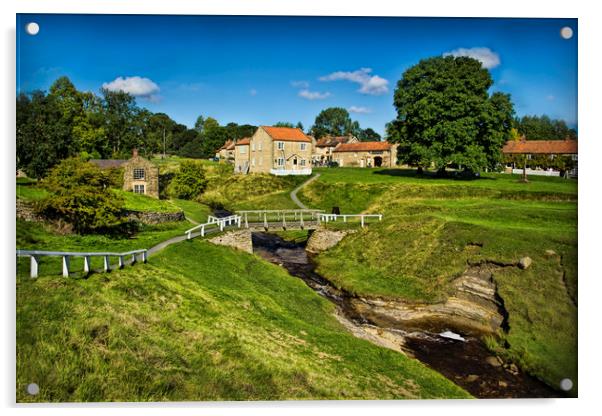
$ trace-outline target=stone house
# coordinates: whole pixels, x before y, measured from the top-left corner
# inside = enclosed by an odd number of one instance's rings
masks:
[[[146,159],[138,155],[138,150],[134,148],[132,158],[123,163],[124,173],[124,179],[123,190],[150,196],[159,199],[159,168]]]
[[[252,137],[241,140],[235,145],[235,173],[268,173],[276,175],[310,175],[312,171],[312,140],[298,128],[260,126]]]
[[[527,174],[536,175],[541,175],[558,176],[560,172],[552,169],[544,170],[537,166],[537,157],[543,156],[552,160],[559,156],[569,156],[574,161],[575,166],[568,174],[573,177],[577,177],[578,144],[577,140],[572,139],[558,140],[527,140],[524,136],[517,140],[509,140],[502,149],[502,154],[506,156],[523,155],[527,158]],[[517,167],[513,161],[506,164],[506,172],[511,173],[522,173],[522,164]]]
[[[230,163],[234,163],[235,157],[235,140],[227,140],[221,148],[217,150],[215,157],[219,159],[219,161],[224,161]]]
[[[397,146],[384,141],[375,141],[371,142],[341,143],[332,151],[332,161],[337,162],[340,167],[393,167],[397,165]]]
[[[319,165],[326,165],[332,161],[332,156],[333,152],[337,145],[344,143],[356,143],[360,141],[357,138],[351,135],[347,136],[326,136],[318,140],[315,144],[312,157],[313,162],[314,166]]]
[[[123,190],[146,195],[159,199],[159,168],[146,159],[138,155],[137,149],[133,149],[132,158],[128,160],[116,159],[93,159],[89,161],[102,169],[107,169],[124,168],[124,173]]]

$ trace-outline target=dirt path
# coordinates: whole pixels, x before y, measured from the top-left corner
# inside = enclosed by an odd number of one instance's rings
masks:
[[[320,177],[320,173],[317,173],[317,174],[301,184],[290,193],[290,197],[295,204],[302,209],[310,209],[300,201],[297,196],[297,192],[304,187],[315,180]]]

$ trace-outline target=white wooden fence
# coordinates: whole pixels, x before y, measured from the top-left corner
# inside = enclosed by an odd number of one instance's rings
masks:
[[[134,264],[137,260],[136,255],[141,256],[144,263],[147,263],[148,249],[140,249],[121,253],[109,252],[69,252],[51,251],[29,250],[16,250],[17,257],[30,257],[30,277],[34,278],[38,277],[40,257],[51,256],[58,257],[62,257],[62,273],[64,277],[68,277],[70,272],[70,261],[72,257],[83,257],[84,261],[84,273],[91,273],[91,257],[103,257],[103,269],[105,273],[111,270],[110,261],[110,257],[118,257],[118,267],[123,268],[126,263],[126,258],[131,256],[131,260],[130,264]]]
[[[200,224],[190,229],[185,231],[188,240],[192,238],[192,233],[197,230],[200,230],[200,235],[203,236],[210,230],[218,229],[222,232],[226,226],[230,226],[235,225],[241,228],[241,221],[242,217],[239,215],[233,215],[226,217],[221,217],[208,216],[208,223]]]
[[[379,221],[382,221],[382,214],[323,214],[325,213],[319,214],[320,221],[327,222],[336,221],[341,218],[345,224],[349,218],[360,218],[361,226],[363,227],[365,226],[365,222],[367,218],[378,218]]]

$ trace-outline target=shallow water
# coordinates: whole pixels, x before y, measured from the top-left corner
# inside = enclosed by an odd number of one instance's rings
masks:
[[[253,251],[264,259],[283,267],[293,276],[301,278],[308,286],[337,305],[339,315],[353,327],[353,332],[363,333],[368,332],[376,343],[381,335],[388,345],[418,359],[479,398],[541,398],[564,397],[562,393],[551,388],[543,382],[520,371],[515,366],[497,361],[479,338],[455,332],[450,328],[438,333],[433,333],[426,330],[418,331],[414,329],[405,331],[399,328],[379,327],[357,312],[351,305],[350,301],[353,296],[332,286],[326,278],[316,273],[314,264],[303,244],[286,241],[276,235],[267,233],[253,233]]]

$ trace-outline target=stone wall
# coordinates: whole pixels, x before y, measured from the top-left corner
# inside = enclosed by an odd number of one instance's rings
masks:
[[[252,239],[250,230],[238,230],[234,231],[230,231],[218,236],[212,238],[207,241],[217,245],[222,245],[232,247],[244,251],[248,253],[253,253]]]
[[[351,233],[355,233],[357,230],[344,230],[338,231],[319,228],[313,232],[309,238],[306,246],[306,250],[311,253],[318,253],[326,250],[333,247],[337,244],[347,235]]]
[[[17,198],[16,203],[16,218],[27,221],[42,221],[43,219],[35,213],[34,209],[32,204],[23,201]]]
[[[185,221],[185,216],[183,211],[173,212],[148,212],[130,211],[125,215],[128,219],[137,221],[146,224],[152,225],[169,222],[181,221]]]

